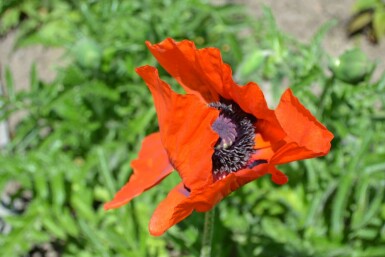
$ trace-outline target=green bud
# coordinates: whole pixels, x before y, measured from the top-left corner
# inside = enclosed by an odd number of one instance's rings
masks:
[[[101,61],[102,55],[101,50],[99,46],[96,42],[92,40],[87,38],[83,38],[76,43],[73,49],[75,55],[78,63],[84,67],[94,69],[99,67]]]
[[[374,65],[359,48],[355,48],[346,51],[341,55],[337,58],[334,58],[329,65],[330,70],[334,73],[335,77],[345,82],[349,83],[356,84],[364,80],[367,75],[371,72],[374,67]]]

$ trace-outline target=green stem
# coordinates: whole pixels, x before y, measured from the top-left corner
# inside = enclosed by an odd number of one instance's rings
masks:
[[[213,207],[213,209],[207,212],[205,212],[205,217],[203,234],[202,239],[202,246],[200,254],[200,257],[210,257],[211,255],[212,244],[214,225],[215,207]]]

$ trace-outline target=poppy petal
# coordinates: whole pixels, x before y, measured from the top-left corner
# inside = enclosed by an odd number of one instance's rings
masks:
[[[252,169],[246,169],[230,174],[225,178],[214,183],[204,188],[190,192],[188,192],[182,183],[175,187],[168,195],[158,206],[153,215],[150,221],[149,228],[151,234],[155,236],[161,235],[168,229],[181,221],[191,214],[194,210],[200,212],[205,212],[210,210],[225,197],[240,187],[268,173],[268,164],[261,164]]]
[[[236,85],[232,78],[232,71],[229,65],[223,63],[220,51],[215,48],[211,48],[196,49],[195,45],[192,41],[186,40],[180,42],[176,42],[172,39],[168,38],[160,43],[152,45],[150,42],[146,42],[149,49],[164,69],[175,78],[188,93],[192,93],[199,94],[207,103],[219,101],[219,96],[230,99],[228,92]]]
[[[263,140],[272,142],[270,144],[274,144],[284,138],[286,134],[281,127],[273,111],[268,108],[264,95],[262,91],[256,83],[251,82],[243,86],[237,86],[233,87],[229,94],[229,98],[235,102],[239,104],[243,111],[251,114],[259,120],[255,123],[256,131],[261,134]]]
[[[172,91],[169,85],[160,79],[157,71],[154,67],[148,66],[137,68],[137,73],[143,78],[150,89],[154,99],[154,103],[157,111],[162,143],[168,154],[171,162],[182,178],[185,185],[190,189],[203,187],[212,182],[212,162],[211,157],[214,152],[214,146],[219,137],[213,130],[211,126],[219,114],[219,111],[210,107],[196,95],[180,95]]]
[[[155,236],[159,236],[161,235],[172,226],[178,223],[185,218],[191,214],[193,210],[192,206],[190,205],[190,201],[188,197],[189,192],[184,188],[183,183],[180,183],[170,191],[166,198],[159,204],[153,214],[149,224],[149,230],[151,235]]]
[[[230,99],[237,103],[246,112],[254,115],[259,120],[257,129],[261,129],[265,140],[275,141],[279,140],[285,136],[273,112],[268,107],[262,91],[256,83],[248,83],[247,85],[240,87],[232,80],[232,71],[229,65],[225,64],[222,59],[220,51],[215,48],[209,48],[197,49],[192,41],[185,40],[180,42],[176,42],[172,39],[168,38],[160,43],[152,45],[150,42],[146,42],[149,49],[164,69],[169,73],[180,83],[187,93],[198,93],[208,103],[218,101],[220,96],[226,99]]]
[[[291,89],[287,89],[283,95],[277,108],[275,113],[280,124],[286,134],[284,140],[286,144],[279,148],[271,160],[271,164],[280,164],[287,163],[292,161],[316,157],[326,155],[330,150],[331,145],[330,143],[333,138],[333,134],[314,117],[299,101],[292,93]]]
[[[164,178],[170,174],[174,169],[170,163],[166,152],[164,149],[160,139],[160,133],[154,133],[144,138],[138,158],[132,161],[131,165],[134,171],[133,175],[130,178],[129,182],[124,185],[116,194],[112,200],[104,205],[104,209],[117,208],[127,203],[137,196],[161,182]]]
[[[221,180],[219,180],[207,187],[201,190],[195,192],[191,192],[191,194],[189,198],[194,209],[199,212],[205,212],[211,209],[224,198],[237,189],[246,184],[268,173],[268,169],[269,165],[265,163],[258,165],[252,169],[245,169],[237,171],[238,172],[231,173]]]
[[[288,177],[283,173],[277,169],[274,165],[270,165],[269,168],[269,172],[272,176],[272,181],[277,184],[280,185],[286,184],[288,181]]]
[[[274,152],[272,148],[270,147],[266,147],[264,148],[256,149],[254,153],[252,154],[250,162],[255,161],[261,160],[265,160],[265,161],[269,162],[271,158],[274,154]]]
[[[255,147],[253,148],[258,149],[269,148],[271,145],[269,141],[264,140],[261,134],[259,133],[258,132],[255,136]]]

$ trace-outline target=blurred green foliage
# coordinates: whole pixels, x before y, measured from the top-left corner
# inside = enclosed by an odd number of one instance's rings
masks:
[[[321,47],[322,38],[332,23],[325,24],[307,45],[282,33],[277,27],[270,11],[264,8],[264,17],[257,21],[245,15],[243,8],[233,5],[213,6],[199,0],[177,1],[166,0],[122,1],[58,1],[14,1],[2,6],[0,13],[26,13],[25,9],[34,10],[23,19],[2,15],[2,20],[9,19],[2,31],[17,25],[20,32],[18,47],[34,44],[66,48],[65,60],[67,64],[60,69],[55,80],[49,83],[40,82],[36,69],[32,68],[29,91],[15,92],[11,72],[5,73],[7,94],[1,98],[0,121],[20,111],[28,111],[13,133],[11,142],[0,153],[0,189],[11,181],[18,181],[25,190],[31,190],[34,197],[23,214],[10,214],[2,218],[13,227],[8,234],[0,235],[0,249],[3,256],[25,256],[36,245],[51,242],[62,256],[197,256],[200,248],[200,230],[203,225],[203,214],[195,213],[160,237],[151,237],[146,228],[153,210],[179,178],[173,174],[156,187],[118,210],[106,212],[101,208],[127,180],[131,172],[130,161],[135,158],[142,138],[147,134],[157,129],[156,115],[149,92],[144,84],[134,72],[135,67],[145,64],[157,65],[145,47],[144,41],[158,42],[166,37],[194,40],[198,47],[211,46],[220,48],[226,61],[232,65],[236,79],[241,83],[251,80],[267,86],[275,104],[285,87],[289,86],[300,99],[335,135],[332,151],[328,156],[281,166],[291,179],[288,185],[276,186],[266,177],[249,184],[219,203],[214,234],[213,251],[217,256],[381,256],[385,250],[385,205],[384,201],[385,165],[385,74],[375,81],[372,77],[374,67],[357,48],[335,58],[329,57]],[[162,77],[173,83],[163,70]]]
[[[379,39],[385,36],[385,2],[382,0],[356,0],[354,7],[354,14],[349,23],[347,29],[349,35],[351,36],[360,33],[365,34],[368,40],[374,44],[378,43]]]

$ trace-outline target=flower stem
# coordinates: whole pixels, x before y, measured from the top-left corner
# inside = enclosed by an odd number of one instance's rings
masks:
[[[202,245],[200,255],[200,257],[210,257],[211,255],[212,244],[214,225],[215,207],[213,207],[213,209],[205,213],[204,227],[202,239]]]

